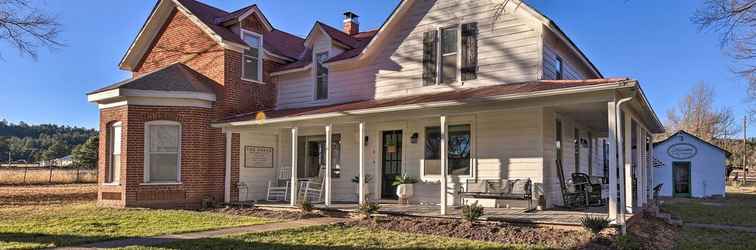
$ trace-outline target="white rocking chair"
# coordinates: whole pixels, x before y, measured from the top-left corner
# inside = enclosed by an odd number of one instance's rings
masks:
[[[278,180],[274,181],[272,180],[268,181],[267,192],[266,201],[287,201],[289,200],[291,172],[291,167],[281,167],[279,170]]]
[[[323,194],[325,183],[325,174],[324,176],[325,169],[321,168],[319,171],[318,177],[312,179],[307,181],[300,182],[299,195],[299,199],[305,199],[313,203],[318,203],[323,202]]]

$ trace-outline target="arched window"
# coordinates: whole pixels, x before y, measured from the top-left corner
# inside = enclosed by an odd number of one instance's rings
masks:
[[[105,176],[105,183],[110,184],[118,184],[120,179],[121,156],[122,128],[122,122],[115,122],[108,126],[107,134],[108,150],[108,163]]]
[[[180,183],[181,179],[180,175],[181,155],[181,124],[174,121],[152,121],[145,124],[145,135],[144,179],[145,183],[166,184],[173,184]]]

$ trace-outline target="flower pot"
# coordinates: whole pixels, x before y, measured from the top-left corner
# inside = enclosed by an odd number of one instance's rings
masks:
[[[397,186],[397,193],[396,193],[400,201],[404,201],[405,202],[409,200],[414,194],[414,184],[401,184]]]

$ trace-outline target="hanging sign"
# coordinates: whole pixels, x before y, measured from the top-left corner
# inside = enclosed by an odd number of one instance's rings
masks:
[[[673,158],[678,159],[689,159],[693,157],[697,154],[697,148],[694,146],[690,144],[686,143],[679,143],[677,144],[671,145],[667,150],[668,155]]]

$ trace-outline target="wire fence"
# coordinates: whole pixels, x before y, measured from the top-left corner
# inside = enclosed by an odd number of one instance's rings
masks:
[[[69,166],[65,167],[51,166],[17,165],[19,166],[6,166],[0,167],[0,185],[23,185],[46,184],[62,184],[85,183],[96,183],[97,179],[97,169],[90,166]]]

